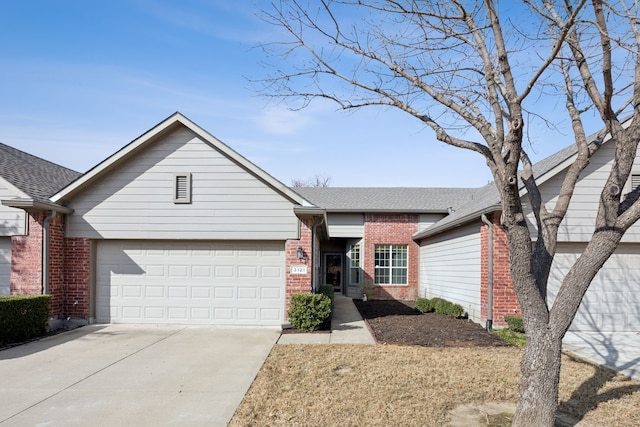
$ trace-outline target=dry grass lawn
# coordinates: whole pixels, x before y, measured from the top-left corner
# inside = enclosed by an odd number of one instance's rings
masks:
[[[516,402],[519,371],[520,350],[515,348],[434,348],[388,345],[365,346],[353,345],[276,345],[269,356],[231,421],[231,426],[447,426],[451,410],[461,403]],[[564,355],[560,391],[561,411],[571,414],[579,426],[640,426],[640,383],[581,360]]]

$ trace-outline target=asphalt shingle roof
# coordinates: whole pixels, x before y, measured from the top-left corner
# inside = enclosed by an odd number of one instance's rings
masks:
[[[330,212],[347,212],[351,211],[366,212],[384,211],[389,212],[447,212],[449,208],[455,208],[472,200],[478,189],[470,188],[424,188],[402,187],[359,188],[349,187],[303,187],[292,189],[313,204]]]
[[[38,200],[46,200],[61,189],[81,175],[80,173],[16,149],[7,145],[0,143],[0,176],[32,198]]]

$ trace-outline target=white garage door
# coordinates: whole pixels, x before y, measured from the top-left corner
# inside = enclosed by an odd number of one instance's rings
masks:
[[[571,326],[571,330],[584,331],[600,331],[635,332],[640,331],[640,248],[636,245],[621,245],[596,276],[587,293]],[[561,282],[583,249],[583,246],[565,244],[558,246],[558,252],[555,257],[549,282],[549,294],[551,302],[555,298]]]
[[[97,245],[96,304],[96,318],[98,322],[129,323],[264,325],[280,325],[284,319],[285,273],[285,258],[284,243],[215,243],[152,241],[100,241]]]
[[[11,257],[11,237],[0,237],[0,296],[6,295],[10,295],[10,279]]]

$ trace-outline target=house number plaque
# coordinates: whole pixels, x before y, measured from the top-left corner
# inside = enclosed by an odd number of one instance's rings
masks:
[[[290,273],[293,274],[307,274],[307,266],[305,265],[292,265],[290,268]]]

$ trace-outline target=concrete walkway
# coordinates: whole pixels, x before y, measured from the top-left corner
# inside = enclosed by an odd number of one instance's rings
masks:
[[[280,334],[276,328],[227,328],[205,327],[92,325],[0,352],[0,426],[97,426],[134,426],[139,427],[172,425],[226,427]]]
[[[640,333],[634,332],[568,332],[563,340],[563,350],[571,352],[581,357],[595,362],[601,365],[622,373],[636,380],[640,380]]]
[[[332,329],[331,333],[308,333],[282,334],[278,340],[278,344],[375,344],[375,340],[366,326],[364,321],[355,306],[351,298],[341,295],[336,295],[334,302],[334,312],[331,327]]]

